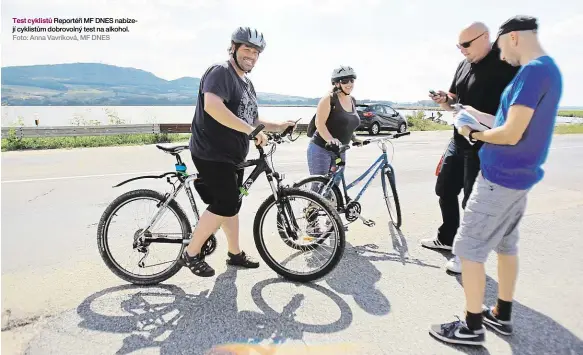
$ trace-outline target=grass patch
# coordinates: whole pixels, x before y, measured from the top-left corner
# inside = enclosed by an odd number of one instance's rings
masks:
[[[431,131],[444,130],[448,130],[452,129],[451,125],[439,123],[433,121],[429,119],[424,119],[424,111],[419,111],[407,116],[407,120],[409,124],[409,131]]]
[[[2,151],[26,150],[47,149],[73,148],[86,147],[95,147],[116,146],[150,144],[174,142],[187,141],[191,135],[187,134],[164,134],[146,134],[124,135],[102,136],[72,137],[57,137],[35,138],[28,138],[18,139],[15,135],[11,134],[6,138],[2,139],[1,147]]]
[[[558,116],[567,117],[574,117],[583,118],[583,110],[564,110],[558,112]]]
[[[583,132],[583,124],[560,124],[555,127],[554,133],[557,134],[582,134]]]

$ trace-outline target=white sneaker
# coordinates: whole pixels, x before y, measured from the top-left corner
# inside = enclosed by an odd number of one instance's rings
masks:
[[[455,256],[449,260],[446,265],[446,269],[450,271],[451,272],[459,274],[462,272],[461,261],[458,256]]]
[[[433,238],[429,238],[420,240],[421,245],[427,248],[434,249],[452,250],[452,247],[444,244],[439,241],[437,237]]]

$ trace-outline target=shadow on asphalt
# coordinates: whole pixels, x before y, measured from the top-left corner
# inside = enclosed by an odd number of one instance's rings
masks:
[[[515,334],[509,337],[501,335],[496,332],[488,330],[485,338],[496,336],[506,341],[510,345],[513,354],[519,355],[526,354],[583,354],[583,341],[577,337],[568,330],[550,318],[532,309],[525,306],[518,302],[514,301],[512,312]],[[497,282],[486,274],[486,290],[484,299],[487,306],[494,305],[497,299]],[[456,346],[451,346],[455,349],[470,354],[489,354],[488,350],[484,348],[479,348]],[[445,259],[449,260],[453,255],[450,251],[428,249],[443,255]],[[446,271],[448,275],[455,277],[459,284],[463,287],[461,274],[454,273]]]
[[[505,336],[487,328],[486,339],[493,337],[498,337],[509,344],[513,354],[517,355],[530,354],[563,354],[567,355],[576,354],[583,354],[583,341],[561,325],[549,317],[514,300],[512,308],[512,318],[514,330],[514,334],[510,336]],[[496,281],[487,275],[486,280],[485,304],[489,306],[494,305],[497,299],[497,291],[498,285]],[[485,348],[468,349],[468,347],[452,346],[455,348],[469,354],[490,354]],[[461,275],[454,275],[459,284],[463,286]]]
[[[352,321],[352,312],[348,304],[332,291],[315,284],[300,284],[293,288],[294,284],[282,278],[263,280],[254,285],[251,292],[253,300],[261,312],[247,311],[239,311],[237,304],[236,269],[229,266],[226,272],[218,276],[212,290],[206,290],[198,294],[187,294],[179,287],[172,285],[161,285],[146,287],[127,285],[107,289],[92,295],[76,308],[78,315],[83,319],[78,326],[85,329],[109,333],[128,334],[117,354],[127,354],[149,348],[158,348],[160,354],[177,354],[181,353],[196,354],[275,354],[278,347],[291,340],[301,340],[306,332],[323,334],[337,332],[348,328]],[[301,307],[305,300],[304,291],[319,293],[336,304],[341,314],[334,320],[328,321],[330,314],[323,314],[316,325],[297,321],[295,312]],[[276,283],[284,283],[290,286],[289,300],[280,313],[269,305],[274,300],[266,300],[262,291],[268,286]],[[121,293],[127,295],[121,303],[106,300],[115,293]],[[125,312],[123,316],[107,315],[120,308]]]
[[[376,244],[369,244],[354,246],[347,242],[344,255],[337,268],[326,277],[325,281],[331,289],[341,294],[352,296],[361,309],[369,314],[379,316],[386,315],[391,311],[390,302],[375,284],[380,281],[382,274],[372,262],[385,261],[391,261],[400,263],[404,265],[409,264],[425,267],[439,268],[439,266],[427,264],[419,259],[409,258],[407,241],[403,233],[391,224],[389,229],[394,252],[381,252]]]

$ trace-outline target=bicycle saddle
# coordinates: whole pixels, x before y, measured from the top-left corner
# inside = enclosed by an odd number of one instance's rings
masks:
[[[174,144],[163,145],[161,144],[156,144],[156,147],[163,151],[171,154],[175,154],[179,153],[184,150],[189,149],[189,145],[179,144],[180,145]]]

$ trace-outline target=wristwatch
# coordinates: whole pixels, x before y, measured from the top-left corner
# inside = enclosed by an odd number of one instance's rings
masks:
[[[473,134],[479,131],[475,130],[471,130],[468,136],[470,142],[472,143],[476,143],[477,141],[477,140],[473,138]]]

